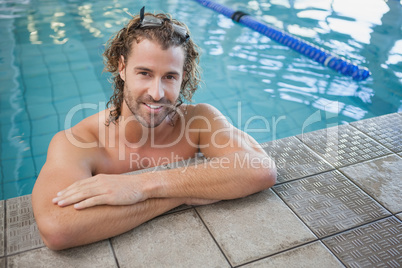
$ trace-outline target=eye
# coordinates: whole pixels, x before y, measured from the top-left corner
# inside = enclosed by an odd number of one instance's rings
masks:
[[[148,74],[148,72],[142,71],[144,72],[139,72],[140,76],[141,75],[147,76]]]
[[[166,75],[166,77],[165,78],[169,80],[174,80],[177,78],[173,75]]]

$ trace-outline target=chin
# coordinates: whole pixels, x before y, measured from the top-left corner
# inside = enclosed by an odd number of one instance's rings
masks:
[[[153,120],[146,120],[142,117],[136,116],[138,122],[143,126],[147,128],[155,128],[159,126],[164,120],[165,117],[166,119],[166,116],[162,119],[152,122],[151,121]]]

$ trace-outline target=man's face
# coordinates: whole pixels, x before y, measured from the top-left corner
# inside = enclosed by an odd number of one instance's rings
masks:
[[[179,96],[181,84],[183,79],[184,52],[181,47],[171,47],[164,50],[156,43],[145,39],[138,43],[134,42],[132,46],[130,55],[125,65],[122,57],[119,68],[121,78],[125,81],[124,90],[124,102],[135,117],[143,126],[151,128],[156,127],[162,123],[168,114],[172,111]]]

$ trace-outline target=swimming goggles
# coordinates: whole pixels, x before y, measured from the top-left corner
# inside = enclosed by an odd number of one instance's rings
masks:
[[[186,42],[189,40],[190,36],[189,36],[185,27],[175,24],[169,19],[168,18],[162,19],[157,17],[151,16],[148,15],[144,16],[145,6],[140,10],[140,20],[139,24],[134,28],[136,29],[141,28],[145,28],[150,27],[148,28],[160,27],[163,25],[164,21],[169,21],[173,27],[175,32]]]

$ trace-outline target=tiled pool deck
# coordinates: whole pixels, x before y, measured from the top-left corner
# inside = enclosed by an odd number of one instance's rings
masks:
[[[119,236],[90,245],[54,253],[44,246],[39,236],[32,212],[30,196],[26,196],[0,201],[0,267],[238,267],[402,267],[402,113],[396,113],[288,138],[262,144],[278,165],[278,182],[273,188],[242,199],[220,202],[212,205],[196,207],[181,207],[148,222],[133,230]]]

